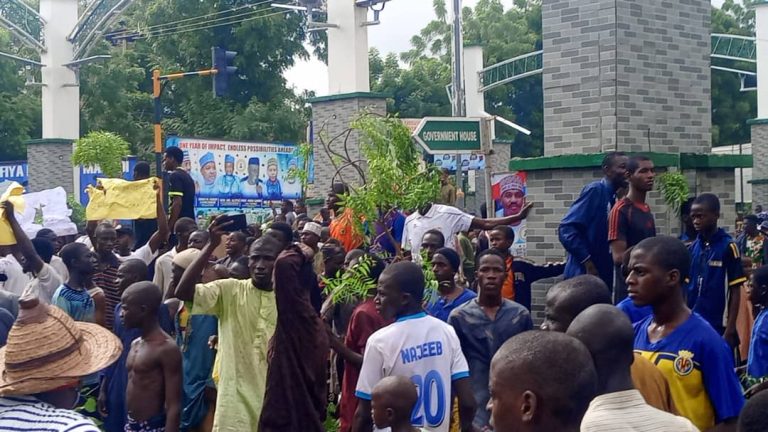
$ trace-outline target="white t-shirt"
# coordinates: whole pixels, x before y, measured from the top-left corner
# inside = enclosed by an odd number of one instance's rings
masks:
[[[406,250],[411,250],[414,262],[421,262],[420,251],[422,239],[426,232],[435,229],[440,231],[445,236],[445,246],[457,250],[457,233],[468,230],[474,217],[454,207],[437,204],[433,204],[426,215],[421,215],[418,211],[410,215],[406,218],[401,245]]]
[[[0,273],[6,277],[6,282],[0,282],[0,289],[7,291],[18,296],[21,296],[30,280],[29,276],[25,274],[22,267],[16,259],[12,255],[8,255],[0,258]]]
[[[459,340],[453,327],[423,312],[399,318],[396,322],[375,332],[368,340],[355,395],[362,399],[370,400],[373,387],[383,378],[389,376],[408,376],[418,388],[417,409],[411,419],[413,426],[422,427],[427,431],[438,432],[447,432],[450,426],[451,402],[451,385],[453,381],[470,376],[468,365],[462,352]]]
[[[170,250],[158,258],[155,262],[155,271],[153,281],[154,284],[161,288],[164,295],[166,294],[170,286],[172,275],[172,261],[178,252],[175,247]]]
[[[0,398],[0,430],[6,431],[17,430],[44,430],[54,432],[62,431],[71,432],[99,432],[93,421],[71,410],[58,409],[51,405],[29,396],[9,396]]]
[[[145,244],[145,245],[137,249],[127,256],[121,256],[115,253],[115,255],[121,263],[132,259],[137,259],[142,261],[148,265],[157,257],[158,251],[152,252],[151,248],[149,244]]]
[[[53,255],[50,262],[51,267],[57,272],[63,281],[67,281],[69,279],[69,275],[68,270],[62,259],[58,255]]]
[[[22,296],[23,297],[27,294],[31,294],[37,297],[46,304],[50,304],[54,293],[64,281],[56,270],[49,264],[43,263],[43,267],[36,277],[31,280],[27,285]]]

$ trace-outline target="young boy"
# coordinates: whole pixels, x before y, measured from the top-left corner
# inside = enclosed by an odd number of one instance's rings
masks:
[[[383,429],[390,428],[391,432],[419,432],[423,429],[411,426],[411,413],[418,399],[417,388],[411,380],[402,376],[392,376],[384,378],[373,387],[371,405],[373,421],[377,429]]]
[[[162,293],[160,288],[150,282],[139,282],[128,287],[122,295],[121,322],[128,328],[141,328],[141,337],[133,342],[127,359],[128,383],[126,394],[126,403],[128,415],[125,431],[146,432],[179,432],[181,409],[181,370],[182,364],[180,351],[174,340],[160,328],[157,313],[162,301]]]
[[[716,425],[727,428],[733,426],[744,403],[744,397],[734,370],[734,359],[728,347],[703,317],[691,311],[686,305],[681,284],[689,276],[691,264],[689,252],[680,240],[663,236],[644,239],[632,251],[629,264],[630,272],[626,280],[629,294],[636,306],[651,305],[654,314],[635,324],[635,352],[655,363],[667,379],[675,405],[679,413],[690,420],[701,430],[708,430]],[[694,224],[702,220],[694,217]]]
[[[752,288],[749,294],[749,299],[756,311],[759,311],[755,320],[752,330],[747,368],[748,375],[753,378],[768,378],[768,314],[766,307],[768,304],[768,266],[763,266],[753,271],[751,284]],[[753,394],[768,387],[768,380],[765,383],[759,384],[748,390],[748,394]]]
[[[737,348],[739,341],[736,325],[740,296],[740,287],[747,280],[744,276],[740,256],[737,245],[725,231],[717,226],[720,213],[720,201],[714,194],[705,193],[695,199],[691,207],[691,218],[698,233],[696,240],[689,246],[691,256],[690,277],[687,287],[687,301],[688,307],[705,319],[715,330],[718,334],[722,335],[731,348]],[[723,326],[725,309],[727,308],[727,322]]]

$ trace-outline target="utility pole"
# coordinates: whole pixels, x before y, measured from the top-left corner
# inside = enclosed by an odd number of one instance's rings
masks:
[[[452,47],[453,55],[452,86],[453,94],[452,115],[455,117],[466,117],[466,110],[464,84],[463,49],[463,41],[461,17],[461,0],[452,0],[453,8],[453,30]],[[456,157],[456,189],[463,192],[463,180],[461,155],[457,152]],[[466,206],[466,201],[464,198],[461,208]],[[457,201],[457,207],[459,206]]]

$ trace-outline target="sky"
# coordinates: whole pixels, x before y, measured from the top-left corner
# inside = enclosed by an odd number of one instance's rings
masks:
[[[390,52],[399,53],[406,51],[410,48],[410,38],[417,33],[428,23],[435,18],[431,0],[391,0],[386,5],[380,16],[381,25],[369,27],[369,45],[378,49],[384,56]],[[319,96],[328,95],[328,80],[327,67],[319,60],[313,58],[308,61],[300,61],[285,73],[288,83],[298,91],[307,90],[312,90]],[[474,6],[479,0],[462,0],[462,6]],[[513,0],[501,0],[505,7],[511,7]],[[718,7],[722,5],[724,0],[712,0],[712,4]],[[450,0],[446,2],[450,5]]]

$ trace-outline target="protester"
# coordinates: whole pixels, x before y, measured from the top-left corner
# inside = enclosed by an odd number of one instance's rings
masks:
[[[630,273],[627,279],[629,295],[637,306],[652,305],[654,314],[635,325],[635,351],[655,363],[668,380],[676,408],[680,414],[692,421],[701,430],[706,430],[720,424],[734,424],[744,402],[740,385],[733,370],[734,360],[727,346],[706,321],[696,313],[692,313],[685,303],[682,282],[689,276],[691,265],[690,254],[683,243],[671,237],[655,237],[644,240],[633,249],[630,260]],[[694,223],[701,226],[702,209],[694,205],[692,212]]]
[[[589,275],[582,275],[564,281],[557,284],[550,289],[546,296],[545,319],[541,326],[542,330],[566,332],[574,318],[591,306],[599,304],[611,304],[611,297],[602,280],[595,276]],[[631,366],[631,373],[634,385],[640,392],[648,404],[660,410],[676,414],[670,387],[664,374],[650,361],[636,353]]]
[[[204,230],[198,230],[189,235],[188,247],[193,249],[202,250],[208,242],[210,238],[208,231]]]
[[[602,163],[604,178],[589,184],[583,188],[579,197],[573,202],[558,229],[559,239],[568,254],[564,275],[566,279],[579,275],[588,274],[599,276],[610,290],[613,280],[613,264],[608,243],[608,214],[615,201],[616,191],[626,185],[628,157],[623,153],[615,152],[605,156]]]
[[[426,232],[432,230],[439,230],[445,238],[445,246],[457,250],[457,233],[474,229],[490,230],[499,225],[510,225],[526,218],[533,204],[529,202],[519,214],[493,219],[478,218],[463,212],[457,208],[438,204],[428,203],[410,215],[406,219],[402,240],[402,246],[404,250],[410,250],[413,257],[419,257],[421,241]]]
[[[106,432],[120,432],[124,430],[127,419],[126,404],[125,398],[128,379],[126,364],[132,342],[141,336],[141,331],[137,329],[126,328],[121,321],[117,320],[114,326],[113,333],[122,341],[123,351],[119,359],[103,372],[98,400],[98,406],[99,412],[104,420],[103,426]],[[147,280],[148,276],[148,269],[145,263],[140,260],[133,259],[122,263],[118,269],[119,288],[122,295],[129,286]],[[157,312],[157,317],[160,327],[167,333],[172,333],[174,329],[170,313],[167,306],[162,304]],[[114,316],[120,317],[123,307],[122,302],[115,307]]]
[[[739,342],[737,364],[741,364],[743,360],[748,359],[749,355],[749,348],[755,320],[755,312],[761,310],[751,302],[750,294],[752,283],[752,277],[754,270],[752,260],[748,257],[742,256],[741,261],[744,274],[747,279],[745,283],[741,285],[741,292],[739,306],[739,310],[736,325],[739,338]]]
[[[434,229],[435,230],[430,230],[424,233],[421,240],[421,246],[420,251],[424,252],[427,262],[431,262],[436,251],[442,248],[446,247],[445,242],[445,238],[443,234],[440,230]],[[421,262],[423,256],[420,255],[412,257],[415,262]]]
[[[363,361],[363,354],[368,340],[373,333],[391,323],[379,314],[374,303],[375,291],[355,307],[350,317],[345,337],[342,339],[334,335],[332,331],[328,331],[330,346],[344,361],[341,395],[339,410],[340,432],[350,432],[357,407],[358,401],[354,394]],[[368,263],[370,271],[368,275],[372,283],[378,283],[379,278],[385,267],[383,261],[371,255],[365,255],[372,261]]]
[[[181,167],[184,160],[184,154],[182,150],[177,147],[169,147],[165,150],[163,162],[163,168],[166,172],[170,172],[168,179],[168,197],[170,202],[170,206],[168,212],[168,226],[175,227],[177,220],[183,217],[195,219],[195,214],[194,210],[195,202],[195,183],[190,174]]]
[[[686,287],[688,307],[707,321],[718,334],[722,335],[730,347],[735,348],[740,344],[736,324],[740,300],[741,286],[746,280],[744,276],[738,248],[730,236],[722,228],[718,228],[718,221],[720,214],[720,201],[714,194],[702,194],[694,200],[691,209],[691,218],[699,235],[690,246],[690,277]],[[728,321],[723,327],[724,318]]]
[[[259,431],[266,432],[297,431],[312,432],[323,432],[326,413],[327,389],[327,371],[329,351],[329,343],[325,328],[310,300],[311,292],[317,285],[316,276],[312,269],[313,251],[306,246],[293,244],[287,247],[274,264],[274,287],[278,310],[277,323],[271,345],[264,402],[259,423]]]
[[[156,219],[135,219],[133,223],[135,235],[135,247],[139,248],[145,245],[149,240],[154,232],[157,231],[158,227]],[[134,167],[132,180],[135,181],[148,179],[151,175],[151,169],[149,163],[142,161],[138,161]],[[188,155],[184,154],[187,158],[188,161]],[[168,225],[172,227],[175,225]]]
[[[249,260],[247,256],[243,256],[231,264],[228,269],[229,273],[229,277],[236,279],[242,280],[246,280],[250,278]]]
[[[294,205],[292,201],[285,199],[287,200],[282,200],[281,204],[280,213],[285,219],[285,223],[286,223],[292,227],[297,216],[297,215],[294,211]]]
[[[183,371],[183,407],[181,415],[181,430],[195,430],[203,432],[211,431],[213,426],[217,393],[212,377],[216,356],[214,351],[208,347],[210,338],[218,335],[218,319],[212,315],[189,314],[193,307],[192,302],[180,302],[177,298],[166,300],[171,316],[175,317],[174,323],[177,345],[181,348]],[[186,270],[201,254],[201,250],[190,248],[174,256],[171,290],[175,292],[178,282]],[[194,283],[205,283],[213,281],[211,272],[207,276],[205,271],[194,278]]]
[[[123,258],[129,257],[133,252],[135,240],[135,236],[134,232],[131,228],[122,226],[120,225],[115,228],[116,236],[114,252],[118,257]]]
[[[441,187],[440,194],[441,198],[439,204],[450,206],[455,206],[457,197],[456,188],[451,182],[449,169],[443,169],[441,172],[440,179]]]
[[[424,313],[421,308],[425,286],[424,276],[420,267],[416,263],[400,262],[389,266],[380,276],[375,303],[378,311],[386,319],[396,319],[396,322],[377,331],[368,340],[355,393],[359,401],[352,430],[356,432],[371,431],[371,396],[374,386],[384,377],[397,375],[410,377],[420,390],[420,398],[430,394],[430,400],[426,400],[412,412],[411,424],[430,431],[441,432],[448,431],[452,394],[457,395],[462,432],[472,431],[472,421],[475,411],[475,404],[470,383],[468,366],[455,332],[452,327]],[[434,392],[424,390],[435,388]]]
[[[120,319],[127,329],[140,329],[141,335],[132,343],[126,364],[128,379],[126,393],[127,421],[125,431],[150,432],[154,431],[175,432],[179,431],[181,406],[182,384],[181,368],[182,361],[179,349],[173,340],[159,325],[158,312],[162,303],[163,294],[160,288],[148,281],[143,281],[129,286],[122,294]]]
[[[319,244],[322,227],[315,222],[309,222],[303,226],[300,236],[302,243],[312,249],[314,255],[313,262],[313,269],[317,275],[323,274],[324,270],[322,253],[320,253]]]
[[[218,261],[218,264],[220,264],[227,268],[238,259],[247,253],[247,235],[241,232],[237,231],[229,234],[225,242],[225,249],[227,256]]]
[[[631,365],[634,361],[634,334],[632,325],[624,314],[616,308],[609,305],[600,304],[589,307],[573,320],[566,333],[582,342],[590,352],[596,369],[598,380],[597,392],[598,396],[593,399],[581,423],[581,432],[614,431],[652,432],[661,430],[698,432],[697,428],[688,420],[654,408],[647,404],[638,390],[634,387],[630,371]]]
[[[353,214],[352,210],[348,208],[341,209],[342,196],[349,193],[349,187],[343,183],[333,183],[331,190],[326,200],[326,204],[328,209],[334,213],[329,225],[331,238],[339,240],[346,251],[349,251],[358,248],[363,244],[364,238],[355,225],[355,218],[359,216]]]
[[[642,321],[653,313],[652,307],[647,305],[645,306],[639,307],[635,305],[631,298],[627,297],[617,304],[616,307],[625,313],[633,324]],[[625,281],[629,273],[629,263],[631,252],[635,247],[630,247],[625,252],[621,268],[622,276]]]
[[[693,221],[691,217],[691,207],[695,198],[690,198],[681,205],[680,214],[681,212],[681,220],[682,232],[678,238],[679,240],[683,241],[686,246],[690,245],[697,237],[697,231],[693,224]]]
[[[23,258],[22,271],[31,275],[31,281],[25,289],[23,296],[32,296],[37,297],[45,303],[50,303],[54,293],[63,281],[58,273],[50,265],[45,262],[37,252],[35,246],[21,227],[16,218],[13,204],[8,201],[3,201],[0,206],[16,240],[16,248]],[[54,250],[53,244],[46,240],[40,239],[35,239],[39,247],[46,246],[46,254],[49,262]]]
[[[432,269],[438,284],[438,291],[439,297],[437,301],[426,308],[426,312],[432,316],[439,319],[444,322],[447,322],[451,312],[475,298],[477,294],[461,285],[456,283],[456,276],[460,268],[461,260],[457,252],[452,249],[447,248],[437,249],[432,259]]]
[[[597,375],[588,351],[578,340],[561,333],[531,331],[517,335],[506,341],[496,353],[491,362],[489,386],[490,398],[488,407],[491,412],[493,428],[497,431],[546,431],[571,432],[578,431],[583,416],[597,390]]]
[[[418,432],[422,429],[411,426],[411,414],[418,400],[418,390],[412,381],[405,377],[399,376],[392,376],[384,378],[373,387],[371,403],[373,422],[377,429],[389,428],[390,432]]]
[[[608,240],[610,245],[614,268],[613,291],[613,300],[615,304],[620,302],[627,296],[625,279],[621,267],[626,250],[646,238],[655,236],[656,232],[654,216],[646,201],[646,196],[653,188],[655,176],[655,169],[653,161],[647,156],[638,155],[630,157],[627,164],[627,168],[629,183],[629,191],[626,197],[616,202],[609,214]]]
[[[479,295],[460,306],[451,313],[447,322],[454,328],[461,344],[462,351],[468,362],[473,393],[478,408],[474,417],[473,426],[480,430],[490,430],[490,412],[486,409],[489,399],[488,386],[491,361],[494,355],[507,340],[518,334],[533,329],[530,313],[522,306],[510,300],[503,298],[502,290],[506,279],[507,265],[504,257],[495,250],[491,249],[480,254],[477,261],[477,276]]]
[[[462,231],[457,234],[457,237],[460,247],[462,262],[462,269],[464,277],[470,286],[474,283],[475,277],[475,251],[471,240],[469,239],[467,231]]]
[[[178,219],[174,227],[174,235],[176,239],[176,245],[167,252],[159,257],[155,262],[155,269],[153,283],[160,287],[164,294],[164,298],[168,296],[170,284],[172,276],[172,262],[175,255],[189,247],[189,240],[192,233],[198,229],[197,225],[194,219],[184,217]]]
[[[532,284],[542,279],[557,277],[563,274],[565,267],[565,262],[560,262],[548,263],[543,265],[539,265],[523,257],[514,257],[512,264],[512,269],[514,273],[514,280],[515,302],[523,306],[530,311],[532,307]]]
[[[382,211],[383,216],[381,222],[375,224],[376,236],[373,242],[381,252],[385,253],[390,257],[395,257],[401,255],[401,243],[406,217],[399,209],[394,208],[387,211]]]
[[[258,424],[263,404],[266,383],[267,361],[267,347],[274,332],[277,320],[277,309],[272,281],[272,272],[277,258],[284,246],[273,237],[267,234],[252,244],[250,252],[251,264],[251,280],[226,279],[204,284],[197,283],[213,252],[220,244],[227,222],[220,215],[209,227],[210,239],[200,254],[185,271],[176,288],[176,298],[194,303],[192,314],[209,314],[219,318],[219,357],[221,365],[214,428],[218,430],[249,430]]]
[[[756,215],[746,215],[743,220],[743,232],[737,237],[736,242],[739,251],[742,256],[751,258],[754,264],[759,265],[757,266],[766,264],[766,248],[768,248],[768,243],[765,242],[765,237],[762,232],[758,229],[760,222]]]
[[[764,380],[763,384],[758,384],[754,387],[748,390],[748,394],[753,394],[768,388],[768,370],[768,322],[766,308],[768,305],[768,266],[764,266],[755,270],[752,276],[751,290],[749,295],[749,299],[754,308],[758,313],[752,329],[747,366],[747,372],[750,377]]]
[[[46,305],[35,298],[26,298],[20,301],[19,316],[8,336],[8,344],[0,350],[0,430],[9,431],[100,432],[91,420],[73,411],[73,403],[78,399],[79,379],[91,375],[108,366],[117,359],[121,351],[120,341],[106,329],[95,324],[74,321],[58,308]]]
[[[766,412],[768,412],[768,392],[762,392],[749,399],[741,413],[738,422],[738,432],[766,432]]]
[[[79,243],[72,243],[62,248],[61,257],[67,267],[70,278],[56,289],[50,303],[60,308],[75,321],[96,323],[106,327],[107,305],[104,291],[97,287],[91,288],[91,283],[97,263],[96,254],[83,244]]]
[[[509,226],[498,226],[489,232],[489,239],[491,248],[504,257],[505,263],[505,278],[502,290],[502,296],[506,299],[515,301],[514,273],[513,268],[513,263],[514,259],[511,253],[510,249],[514,243],[515,239],[514,230]]]
[[[64,245],[62,241],[53,230],[47,228],[43,228],[36,233],[35,238],[38,239],[45,239],[51,242],[54,246],[54,254],[48,263],[54,268],[61,278],[63,280],[67,280],[69,276],[67,272],[66,267],[61,259],[58,255],[61,249]]]

